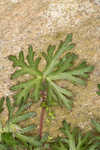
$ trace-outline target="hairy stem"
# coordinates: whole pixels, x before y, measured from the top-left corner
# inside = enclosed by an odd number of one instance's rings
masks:
[[[43,128],[43,124],[45,112],[45,108],[43,106],[42,108],[40,118],[40,125],[39,130],[40,140],[42,138]]]

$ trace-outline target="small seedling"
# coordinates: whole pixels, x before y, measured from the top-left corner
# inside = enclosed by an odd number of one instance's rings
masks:
[[[61,128],[60,129],[64,135],[65,136],[57,137],[57,139],[51,144],[52,150],[97,150],[97,148],[99,144],[96,142],[95,144],[94,136],[93,138],[92,132],[88,132],[84,134],[82,132],[80,129],[81,128],[75,127],[72,129],[70,125],[71,124],[69,124],[64,120],[62,124],[63,124],[63,127]]]
[[[39,69],[39,65],[41,58],[39,57],[35,58],[35,53],[33,50],[32,46],[29,46],[28,50],[28,54],[25,61],[23,51],[20,52],[18,58],[16,56],[10,55],[9,58],[13,63],[13,67],[18,67],[18,69],[12,74],[11,79],[15,79],[19,77],[24,75],[28,75],[30,76],[29,80],[20,83],[11,87],[11,90],[16,91],[17,91],[14,97],[16,105],[20,105],[22,102],[25,103],[29,96],[34,102],[42,101],[41,105],[42,107],[41,115],[40,120],[40,128],[39,133],[42,138],[43,120],[45,112],[45,108],[47,108],[56,104],[60,105],[61,106],[65,105],[67,109],[71,110],[72,106],[72,100],[71,100],[73,96],[72,92],[66,88],[62,87],[56,83],[58,82],[56,81],[66,80],[71,82],[74,84],[86,85],[86,80],[89,76],[88,72],[89,73],[93,70],[94,66],[90,66],[84,61],[79,64],[80,65],[74,66],[75,59],[76,60],[77,60],[77,56],[73,53],[70,52],[75,45],[72,41],[72,34],[68,34],[64,42],[62,40],[57,50],[55,45],[49,45],[48,50],[47,48],[47,53],[43,52],[42,51],[42,56],[45,58],[46,64],[43,70],[41,72]]]
[[[29,125],[28,127],[24,127],[22,128],[19,124],[19,123],[28,119],[32,117],[35,117],[36,115],[36,113],[34,112],[29,112],[23,113],[26,109],[30,107],[32,103],[31,102],[27,104],[23,105],[19,105],[21,106],[17,108],[12,104],[11,105],[11,101],[8,96],[6,99],[6,105],[8,112],[8,118],[6,122],[4,123],[1,119],[0,122],[0,150],[11,150],[13,147],[13,150],[19,150],[20,148],[24,148],[24,150],[26,146],[27,148],[27,143],[35,143],[34,139],[31,137],[26,136],[25,133],[32,131],[35,127],[35,125]],[[0,100],[0,112],[1,114],[4,109],[4,103],[5,99],[3,96]],[[20,143],[23,142],[23,144]]]

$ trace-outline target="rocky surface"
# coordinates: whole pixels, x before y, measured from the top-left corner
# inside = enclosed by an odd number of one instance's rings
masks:
[[[32,44],[34,49],[38,55],[42,51],[46,50],[48,44],[59,44],[59,41],[64,39],[67,33],[73,32],[73,41],[77,44],[73,51],[78,54],[80,59],[86,59],[88,63],[89,63],[95,66],[95,70],[93,72],[90,76],[90,78],[87,83],[87,87],[79,87],[81,86],[76,87],[72,86],[73,90],[76,94],[74,102],[74,106],[72,112],[68,112],[64,109],[60,109],[60,108],[56,110],[56,120],[52,121],[53,126],[50,130],[54,133],[60,125],[59,119],[60,120],[66,119],[74,125],[78,125],[82,128],[89,128],[90,118],[96,117],[100,117],[100,97],[96,95],[97,88],[97,84],[100,83],[100,0],[83,0],[85,1],[80,0],[74,1],[76,0],[50,0],[52,1],[46,0],[35,0],[37,1],[29,0],[0,0],[0,96],[5,95],[12,95],[12,93],[9,89],[10,85],[15,82],[10,80],[10,75],[14,70],[12,67],[12,63],[8,61],[7,57],[11,54],[17,55],[20,50],[24,50],[25,54],[27,53],[27,48],[29,44]],[[42,64],[45,62],[43,60]],[[37,107],[38,105],[34,106]]]

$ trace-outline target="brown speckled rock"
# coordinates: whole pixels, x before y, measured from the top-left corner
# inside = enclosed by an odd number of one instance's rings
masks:
[[[89,128],[90,117],[91,119],[95,116],[100,117],[100,97],[96,95],[97,83],[100,83],[100,2],[95,0],[76,0],[78,1],[72,0],[41,0],[35,0],[37,1],[31,0],[0,0],[0,96],[5,95],[12,95],[12,93],[9,89],[10,85],[16,81],[10,81],[10,75],[14,70],[12,67],[12,63],[8,61],[7,57],[11,54],[17,55],[20,50],[24,50],[25,54],[27,53],[27,48],[29,44],[32,44],[34,49],[38,55],[41,51],[45,51],[49,43],[50,44],[59,44],[59,41],[64,39],[67,33],[73,32],[73,40],[76,44],[74,52],[79,55],[80,60],[85,59],[91,64],[95,66],[95,70],[93,72],[90,76],[90,78],[87,83],[87,87],[75,86],[70,85],[72,90],[75,94],[74,106],[71,112],[67,112],[65,108],[63,110],[59,108],[55,112],[57,117],[52,123],[52,128],[50,128],[51,133],[55,133],[55,132],[61,123],[59,120],[67,119],[70,122],[72,122],[72,125],[78,125],[82,128]],[[40,106],[37,105],[31,108]],[[45,130],[47,129],[45,124]],[[45,62],[43,60],[42,64]]]

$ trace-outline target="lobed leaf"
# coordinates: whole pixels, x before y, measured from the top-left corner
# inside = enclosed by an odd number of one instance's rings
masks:
[[[71,33],[66,36],[65,41],[61,41],[57,49],[55,45],[49,45],[47,49],[47,53],[43,52],[42,51],[42,56],[46,59],[46,64],[42,72],[39,69],[39,65],[41,58],[39,57],[34,58],[35,56],[35,52],[33,52],[33,49],[31,45],[30,45],[28,49],[28,53],[26,58],[27,60],[27,64],[25,61],[24,55],[22,51],[19,54],[18,58],[13,56],[9,57],[12,62],[13,60],[13,64],[20,67],[20,69],[14,72],[12,76],[12,79],[14,79],[25,74],[27,74],[31,76],[31,77],[32,78],[27,81],[18,84],[11,87],[12,90],[17,91],[18,91],[14,97],[16,106],[17,105],[21,105],[21,103],[25,103],[29,96],[31,98],[36,102],[40,101],[39,100],[42,95],[40,95],[41,91],[45,91],[46,93],[46,103],[45,101],[46,106],[48,106],[59,103],[63,107],[63,103],[68,109],[71,109],[72,103],[73,102],[69,99],[72,97],[72,92],[69,90],[58,86],[56,81],[63,80],[67,80],[73,83],[74,84],[86,85],[86,80],[89,76],[89,73],[93,70],[94,66],[90,66],[84,61],[82,62],[78,65],[74,67],[74,64],[75,60],[79,57],[73,53],[69,52],[75,45],[72,41],[72,35]]]
[[[28,52],[27,58],[26,56],[28,62],[30,66],[34,67],[34,58],[35,52],[33,50],[32,45],[29,45]]]
[[[23,63],[24,65],[24,56],[23,51],[20,51],[19,54],[19,61]]]
[[[23,111],[27,110],[32,104],[32,102],[27,103],[29,104],[22,104],[24,103],[20,104],[20,105],[17,110],[15,114],[15,116],[16,116],[20,115]]]
[[[16,137],[24,143],[26,143],[26,142],[34,146],[39,146],[37,147],[41,146],[41,145],[40,141],[35,139],[34,137],[30,137],[23,135],[17,133],[16,136]]]
[[[16,123],[15,124],[19,122],[23,121],[32,117],[35,117],[36,115],[36,113],[34,112],[28,112],[30,113],[26,113],[20,116],[16,117],[15,116],[12,120],[12,123]]]
[[[58,67],[57,72],[59,73],[65,71],[69,69],[73,66],[74,61],[77,59],[77,55],[76,55],[72,53],[68,53],[62,58],[61,58],[58,64]]]
[[[12,55],[11,55],[7,58],[9,58],[9,60],[13,61],[13,66],[16,67],[17,67],[17,66],[21,68],[21,69],[18,70],[13,73],[11,78],[14,79],[20,76],[25,74],[29,74],[35,76],[40,76],[41,74],[42,73],[38,70],[38,66],[41,58],[38,57],[35,61],[33,60],[34,56],[34,52],[32,51],[32,47],[29,47],[28,55],[27,56],[27,60],[29,64],[30,65],[27,65],[24,59],[24,55],[22,50],[19,54],[19,58],[17,60],[17,57]]]
[[[16,100],[15,103],[16,105],[20,105],[23,100],[24,103],[27,99],[27,98],[29,95],[31,91],[31,90],[35,89],[35,93],[33,94],[37,94],[35,96],[36,99],[35,100],[39,97],[39,89],[41,81],[41,79],[33,79],[26,81],[19,84],[15,85],[11,87],[11,90],[19,90],[19,92],[15,94],[14,99]]]
[[[51,73],[54,70],[54,68],[57,63],[57,62],[60,56],[62,55],[65,51],[71,50],[75,46],[75,44],[69,44],[71,42],[72,39],[72,34],[67,35],[66,40],[64,42],[60,44],[60,46],[59,46],[58,50],[56,52],[52,58],[52,60],[51,63],[48,66],[44,72],[44,75],[46,76]],[[69,45],[68,44],[69,44]]]
[[[32,130],[36,128],[36,126],[35,125],[31,125],[27,127],[22,129],[22,133],[30,132]]]
[[[62,106],[62,102],[70,111],[72,103],[70,99],[69,99],[64,95],[70,96],[68,97],[72,96],[72,93],[69,91],[59,87],[51,81],[49,80],[48,80],[55,92],[59,100],[59,102]]]
[[[35,102],[39,101],[40,97],[40,92],[42,84],[42,79],[38,79],[36,83],[35,84],[34,91],[31,96],[32,100],[33,98]]]
[[[51,63],[53,55],[54,55],[54,51],[56,47],[55,45],[49,45],[47,49],[47,54],[44,52],[42,52],[42,56],[44,57],[46,61],[46,65],[44,70],[46,70],[47,66]]]
[[[47,77],[51,80],[66,80],[70,81],[75,84],[76,82],[76,84],[85,85],[85,81],[77,77],[73,76],[69,73],[65,72],[67,73],[59,73],[56,75],[50,75]]]
[[[63,144],[64,148],[70,150],[68,149],[73,150],[97,150],[98,146],[98,144],[96,141],[94,144],[94,138],[91,136],[93,136],[91,132],[87,132],[84,136],[82,133],[79,128],[75,128],[71,129],[70,123],[69,125],[65,120],[61,123],[63,123],[63,127],[59,129],[64,133],[65,136],[60,138],[61,139],[59,139],[57,144],[61,144],[59,146],[59,150],[63,150],[61,149]],[[54,148],[53,150],[55,150]]]
[[[9,119],[10,120],[12,118],[14,109],[12,106],[9,96],[8,98],[7,96],[6,100],[6,104],[8,111],[9,115],[8,113]]]
[[[86,74],[89,73],[93,71],[94,67],[92,66],[86,66],[86,64],[83,68],[83,65],[81,67],[81,64],[83,64],[84,63],[81,63],[79,66],[74,69],[73,69],[70,71],[65,72],[63,73],[59,73],[51,74],[47,77],[51,80],[68,80],[75,84],[85,85],[85,80],[81,79],[84,78],[86,78],[90,75]]]

